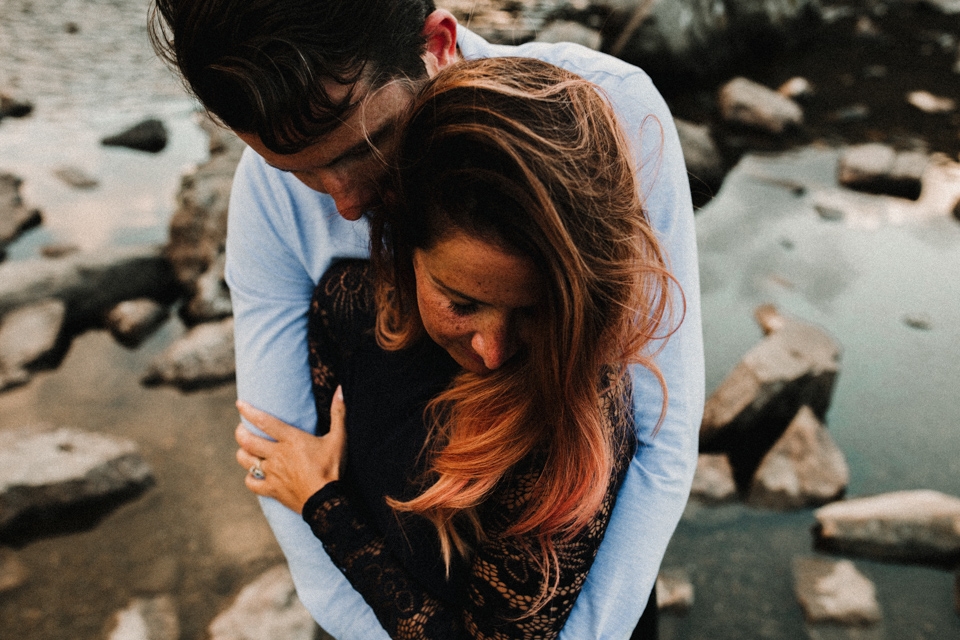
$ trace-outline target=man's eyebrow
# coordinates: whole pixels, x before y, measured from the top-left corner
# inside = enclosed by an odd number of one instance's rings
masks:
[[[323,165],[324,168],[331,167],[344,160],[349,157],[370,151],[372,147],[376,147],[385,140],[397,122],[393,119],[389,119],[381,123],[377,129]]]

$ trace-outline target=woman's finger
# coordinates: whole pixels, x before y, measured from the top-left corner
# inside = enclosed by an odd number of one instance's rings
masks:
[[[241,400],[237,400],[236,405],[240,415],[256,427],[275,440],[280,441],[292,431],[299,431],[298,429],[259,409]]]
[[[336,437],[341,437],[345,432],[345,421],[346,409],[343,397],[342,386],[338,386],[335,392],[331,403],[330,414],[330,431],[327,436],[336,434]]]
[[[235,439],[241,449],[258,458],[267,458],[271,453],[272,448],[276,446],[276,443],[266,439],[251,432],[247,426],[240,422],[235,430]]]

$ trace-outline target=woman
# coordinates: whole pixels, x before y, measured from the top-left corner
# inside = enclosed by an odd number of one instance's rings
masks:
[[[655,371],[649,356],[669,309],[669,274],[640,202],[629,150],[610,109],[594,86],[559,68],[532,59],[490,59],[462,63],[436,76],[416,96],[395,153],[395,181],[388,204],[371,219],[372,263],[338,263],[321,279],[311,311],[310,342],[317,408],[331,406],[329,434],[313,438],[241,403],[241,413],[278,442],[270,443],[238,427],[238,462],[251,471],[246,484],[258,494],[274,497],[303,515],[332,558],[394,638],[495,638],[556,637],[566,620],[597,550],[634,447],[627,364],[638,360]]]

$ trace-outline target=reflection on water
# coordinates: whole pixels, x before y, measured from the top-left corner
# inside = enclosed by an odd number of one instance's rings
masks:
[[[728,178],[718,196],[697,217],[703,283],[703,310],[708,393],[762,336],[751,315],[756,305],[770,301],[784,311],[825,327],[843,346],[841,369],[827,425],[852,467],[849,495],[864,495],[900,489],[929,488],[960,496],[960,406],[958,399],[960,325],[960,224],[951,218],[867,230],[821,219],[813,208],[811,193],[818,187],[833,187],[837,153],[831,150],[809,149],[776,157],[747,157]],[[791,558],[812,553],[810,528],[814,521],[810,511],[778,515],[738,505],[718,508],[691,505],[670,547],[664,566],[686,566],[695,584],[697,601],[686,619],[667,618],[663,624],[664,638],[808,638],[792,592]],[[960,618],[954,613],[952,575],[944,571],[855,560],[859,569],[876,584],[885,621],[863,638],[960,638]],[[903,317],[921,314],[931,319],[929,332],[909,327]],[[782,183],[795,181],[808,187],[801,194]]]

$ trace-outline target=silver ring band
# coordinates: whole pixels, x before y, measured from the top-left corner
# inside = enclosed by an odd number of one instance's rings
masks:
[[[249,469],[249,473],[254,479],[259,480],[264,480],[266,476],[261,466],[262,459],[258,459],[256,463]]]

